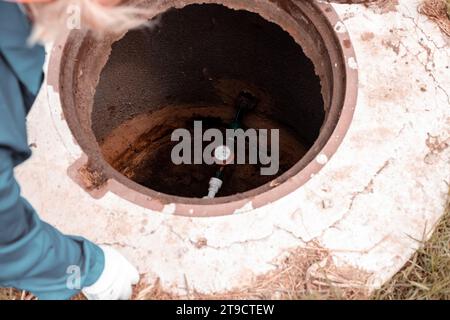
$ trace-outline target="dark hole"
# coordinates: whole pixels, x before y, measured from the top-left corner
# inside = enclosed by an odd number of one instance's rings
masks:
[[[204,4],[169,10],[157,19],[158,23],[151,28],[132,31],[114,44],[110,58],[103,71],[97,88],[92,116],[92,126],[105,158],[115,169],[136,182],[154,190],[172,195],[201,198],[207,194],[210,178],[217,172],[217,165],[174,165],[171,160],[171,150],[176,143],[169,140],[174,129],[183,128],[193,131],[194,121],[203,121],[203,129],[216,128],[223,130],[229,127],[236,112],[236,100],[242,92],[248,94],[257,99],[257,106],[244,114],[242,128],[267,129],[280,129],[280,169],[276,176],[262,176],[260,172],[261,164],[233,165],[225,169],[223,178],[224,184],[218,196],[227,196],[251,190],[269,182],[284,173],[302,158],[318,137],[325,115],[319,78],[315,74],[313,65],[290,35],[278,26],[253,13],[233,10],[220,5]]]

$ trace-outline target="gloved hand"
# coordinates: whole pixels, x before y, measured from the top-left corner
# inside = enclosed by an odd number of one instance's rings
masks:
[[[127,300],[131,298],[132,292],[132,285],[138,284],[139,278],[139,274],[135,267],[124,257],[117,251],[111,247],[107,246],[100,246],[104,253],[105,259],[105,264],[104,269],[98,280],[91,286],[83,288],[82,291],[88,300]]]

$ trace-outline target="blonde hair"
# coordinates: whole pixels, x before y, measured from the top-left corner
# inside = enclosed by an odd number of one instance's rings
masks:
[[[131,4],[126,4],[115,6],[108,6],[99,4],[97,0],[55,0],[51,2],[26,4],[34,24],[33,31],[30,38],[30,42],[46,42],[55,40],[64,30],[70,29],[70,19],[74,19],[80,24],[75,28],[87,29],[92,30],[95,34],[100,35],[107,33],[120,34],[137,27],[147,24],[149,17],[153,16],[154,10],[148,7],[144,8]]]

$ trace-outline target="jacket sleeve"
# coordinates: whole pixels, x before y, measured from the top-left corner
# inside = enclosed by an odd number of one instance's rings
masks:
[[[14,167],[28,158],[31,154],[26,138],[26,114],[36,94],[41,81],[42,67],[44,53],[43,48],[36,46],[30,49],[25,47],[26,38],[29,28],[17,5],[0,1],[0,155],[0,286],[17,288],[29,291],[41,299],[67,299],[78,292],[80,288],[93,284],[99,277],[104,267],[104,252],[96,245],[83,238],[64,235],[54,228],[41,220],[28,202],[20,196],[20,188],[14,177]],[[9,29],[5,32],[1,25],[8,25]]]
[[[29,291],[41,299],[67,299],[77,293],[81,287],[88,286],[94,283],[102,272],[104,263],[103,252],[94,244],[82,238],[65,236],[48,224],[40,220],[36,213],[27,201],[20,196],[20,189],[13,175],[13,164],[10,152],[1,148],[0,153],[0,286],[17,288]],[[79,274],[78,280],[70,278]]]

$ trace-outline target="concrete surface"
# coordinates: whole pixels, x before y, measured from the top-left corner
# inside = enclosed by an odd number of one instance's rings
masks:
[[[249,206],[242,213],[218,218],[187,218],[170,216],[170,210],[165,213],[153,212],[130,203],[111,193],[98,200],[93,199],[67,176],[67,169],[82,155],[62,117],[58,98],[51,87],[44,88],[28,119],[29,139],[34,151],[33,158],[16,170],[24,194],[40,213],[41,217],[67,233],[81,235],[99,243],[114,245],[136,264],[149,283],[159,277],[164,288],[172,293],[183,293],[187,289],[205,293],[222,292],[247,284],[255,277],[275,269],[283,256],[293,248],[318,246],[329,251],[328,261],[345,275],[340,281],[349,284],[359,283],[375,289],[397,272],[417,248],[419,240],[430,234],[435,224],[444,211],[450,180],[450,99],[448,90],[450,81],[448,39],[443,35],[435,24],[417,13],[418,0],[401,0],[394,10],[385,10],[359,5],[334,5],[349,31],[356,51],[359,67],[359,98],[353,123],[344,142],[322,171],[304,186],[283,199],[256,210]],[[321,269],[313,265],[310,272]]]

